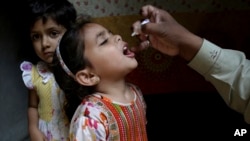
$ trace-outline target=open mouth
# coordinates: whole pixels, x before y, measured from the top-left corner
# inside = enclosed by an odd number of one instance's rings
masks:
[[[134,57],[134,53],[131,51],[130,50],[127,46],[124,46],[123,49],[123,54],[126,56],[130,57]]]
[[[128,47],[124,47],[123,50],[123,54],[126,55],[128,54]]]

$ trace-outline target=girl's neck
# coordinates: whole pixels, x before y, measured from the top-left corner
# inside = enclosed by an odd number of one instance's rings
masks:
[[[134,100],[134,95],[131,89],[125,81],[120,81],[122,82],[110,83],[100,83],[100,85],[98,87],[98,92],[100,92],[100,94],[112,100],[123,103],[128,103]]]

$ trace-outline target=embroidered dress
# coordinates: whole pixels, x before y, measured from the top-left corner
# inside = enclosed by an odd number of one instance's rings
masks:
[[[75,141],[147,141],[146,126],[146,105],[140,91],[135,85],[129,84],[129,85],[135,96],[134,100],[130,103],[124,104],[113,101],[109,99],[98,94],[94,94],[89,96],[84,99],[77,109],[72,119],[70,129],[70,140]]]
[[[53,73],[50,72],[46,64],[42,62],[38,62],[37,65],[33,65],[32,63],[25,61],[20,65],[21,70],[23,71],[22,76],[24,83],[28,89],[31,89],[36,91],[39,98],[38,110],[39,118],[39,128],[44,134],[47,137],[48,141],[68,141],[69,122],[64,112],[63,106],[65,99],[64,94],[59,88],[59,87],[55,81]]]

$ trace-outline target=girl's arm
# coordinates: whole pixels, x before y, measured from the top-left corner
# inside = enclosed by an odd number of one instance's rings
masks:
[[[38,106],[39,99],[37,94],[35,90],[30,90],[29,93],[29,101],[28,106],[29,104],[28,111],[28,116],[29,132],[31,141],[47,141],[46,137],[44,135],[39,129],[38,124],[39,126],[39,121]]]

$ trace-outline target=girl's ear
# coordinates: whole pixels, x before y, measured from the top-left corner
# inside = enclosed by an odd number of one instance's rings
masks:
[[[99,76],[93,73],[88,69],[87,68],[80,71],[77,72],[75,76],[76,77],[76,81],[80,84],[86,86],[92,86],[97,85],[100,81],[100,80]]]

